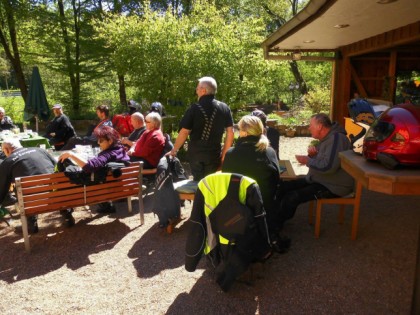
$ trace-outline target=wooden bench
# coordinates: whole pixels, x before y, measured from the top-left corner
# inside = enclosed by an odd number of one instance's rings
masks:
[[[59,173],[38,175],[22,177],[15,180],[18,202],[18,207],[21,217],[23,236],[24,236],[25,250],[30,251],[30,246],[28,232],[27,217],[34,215],[94,204],[126,198],[128,203],[128,211],[132,213],[132,204],[131,197],[138,197],[140,218],[140,224],[144,225],[144,207],[142,195],[142,171],[143,163],[133,163],[130,165],[121,169],[121,176],[116,178],[109,174],[104,183],[87,186],[72,184],[63,172]]]

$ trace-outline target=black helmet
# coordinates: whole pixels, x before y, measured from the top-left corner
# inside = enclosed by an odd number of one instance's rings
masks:
[[[160,114],[162,117],[163,115],[163,107],[161,103],[159,102],[153,102],[151,105],[150,112],[156,112]]]
[[[267,118],[266,114],[262,111],[258,109],[254,110],[251,114],[252,116],[256,116],[256,117],[260,118],[260,119],[262,122],[264,127],[266,127],[266,122]]]
[[[138,111],[140,112],[142,108],[140,104],[137,102],[133,100],[129,100],[128,105],[128,107],[134,109],[134,111]]]

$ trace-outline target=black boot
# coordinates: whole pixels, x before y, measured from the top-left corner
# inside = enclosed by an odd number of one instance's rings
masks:
[[[63,218],[63,222],[67,227],[71,227],[75,225],[75,220],[73,216],[72,215],[73,209],[71,208],[69,209],[59,211]]]
[[[115,213],[116,211],[115,206],[110,202],[103,202],[105,203],[100,203],[98,208],[97,211],[99,213]]]
[[[29,234],[33,234],[38,233],[39,229],[38,231],[37,218],[36,216],[35,216],[28,217],[28,221],[27,219],[28,225],[28,232]]]
[[[291,240],[289,237],[282,235],[275,234],[270,237],[271,241],[271,246],[274,251],[281,254],[286,253],[289,249],[291,244]]]

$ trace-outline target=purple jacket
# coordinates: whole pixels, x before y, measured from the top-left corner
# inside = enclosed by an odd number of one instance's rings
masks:
[[[106,150],[99,153],[97,157],[92,158],[88,160],[86,165],[83,167],[83,171],[87,173],[92,173],[106,166],[107,163],[112,162],[124,162],[131,161],[125,150],[123,146],[119,143],[113,146],[112,146]]]

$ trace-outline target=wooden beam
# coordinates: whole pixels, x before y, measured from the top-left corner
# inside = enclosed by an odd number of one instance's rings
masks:
[[[418,41],[420,41],[420,21],[419,21],[400,28],[389,31],[348,45],[343,47],[340,49],[343,55],[343,56],[347,56],[352,57],[382,50]]]
[[[361,97],[366,98],[368,97],[367,93],[356,71],[350,61],[349,67],[350,65],[351,77],[355,83],[356,86],[359,94],[360,94]]]
[[[301,56],[301,59],[295,61],[334,61],[335,59],[335,57],[331,57],[313,56]],[[266,56],[266,59],[271,60],[282,60],[293,61],[292,56],[284,55],[270,55]]]
[[[390,57],[388,73],[389,81],[388,92],[389,90],[387,99],[393,103],[394,103],[394,99],[396,87],[396,78],[397,58],[397,51],[395,50],[391,52]]]

